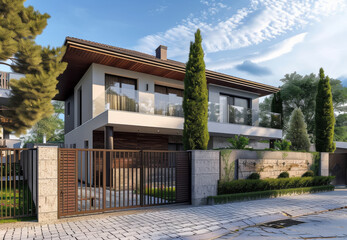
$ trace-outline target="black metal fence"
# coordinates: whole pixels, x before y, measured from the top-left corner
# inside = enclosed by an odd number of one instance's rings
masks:
[[[28,149],[0,148],[0,162],[1,166],[0,177],[0,219],[24,217],[36,216],[37,188],[37,149]]]

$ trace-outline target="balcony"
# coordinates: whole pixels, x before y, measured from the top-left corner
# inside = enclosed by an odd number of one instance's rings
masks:
[[[271,128],[280,129],[282,128],[281,123],[281,115],[277,113],[268,112],[236,106],[228,105],[221,109],[220,104],[216,103],[209,103],[209,121],[222,123],[226,123],[246,125],[251,126]]]
[[[136,90],[113,87],[111,87],[106,90],[106,109],[124,111],[137,112],[145,114],[151,114],[167,116],[178,117],[183,117],[183,111],[182,104],[183,98],[173,94],[165,95],[167,94],[141,92]]]
[[[106,110],[112,110],[134,112],[146,114],[158,115],[176,117],[184,117],[182,104],[183,98],[173,94],[166,94],[142,92],[135,90],[115,87],[111,87],[106,90],[105,102],[106,102]],[[280,114],[268,112],[261,112],[257,110],[229,105],[222,109],[218,103],[209,103],[208,113],[210,122],[227,123],[270,128],[281,129],[281,118]]]

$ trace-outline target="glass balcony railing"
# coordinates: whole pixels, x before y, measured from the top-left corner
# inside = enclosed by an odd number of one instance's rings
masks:
[[[184,117],[182,104],[183,98],[173,94],[166,94],[142,92],[136,90],[116,87],[111,87],[106,90],[105,100],[106,104],[106,109],[124,111],[137,112],[147,114],[151,114],[178,117]],[[219,103],[209,103],[209,107],[208,111],[209,117],[209,121],[216,122],[227,123],[274,128],[281,129],[281,118],[280,114],[260,111],[252,109],[229,105],[221,108]]]
[[[239,124],[244,125],[264,127],[272,128],[281,129],[281,115],[277,113],[268,112],[236,106],[230,105],[225,106],[221,109],[220,104],[216,103],[209,103],[209,121],[225,123]]]
[[[106,90],[106,109],[126,111],[136,112],[148,114],[154,114],[159,115],[179,117],[183,117],[183,110],[182,106],[183,98],[178,96],[174,94],[166,94],[141,92],[136,90],[113,87],[111,87]]]

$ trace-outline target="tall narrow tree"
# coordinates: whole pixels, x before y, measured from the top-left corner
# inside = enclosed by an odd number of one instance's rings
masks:
[[[334,112],[331,88],[329,76],[325,76],[323,68],[320,68],[320,72],[319,75],[320,79],[318,85],[317,93],[316,98],[315,121],[315,126],[316,126],[315,130],[316,136],[315,142],[316,146],[316,151],[323,152],[334,152],[336,148],[334,141],[333,143],[334,133],[334,129],[335,121]]]
[[[199,28],[195,34],[195,43],[191,42],[190,45],[189,59],[186,65],[186,71],[184,81],[184,97],[183,101],[184,117],[183,143],[186,150],[203,149],[207,149],[209,138],[207,123],[208,123],[208,92],[205,72],[204,53],[202,47],[202,39]]]
[[[271,127],[274,128],[281,128],[283,125],[283,105],[281,96],[281,92],[277,92],[276,94],[275,92],[271,103],[271,112],[273,113],[277,113],[276,115],[272,115],[271,118]]]
[[[25,74],[25,77],[18,80],[12,79],[10,81],[11,90],[9,109],[1,113],[11,120],[3,126],[8,130],[20,134],[25,133],[27,129],[31,127],[41,119],[50,116],[53,112],[52,99],[57,93],[56,87],[57,83],[57,77],[66,69],[66,63],[62,63],[61,60],[65,49],[58,48],[43,47],[35,43],[36,36],[42,33],[47,24],[47,20],[50,16],[34,10],[32,6],[24,7],[25,0],[0,0],[0,64],[9,66],[13,71]]]

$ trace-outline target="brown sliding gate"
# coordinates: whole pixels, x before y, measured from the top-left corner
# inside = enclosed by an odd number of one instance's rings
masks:
[[[28,149],[0,148],[0,198],[0,219],[15,218],[28,217],[32,217],[36,215],[37,187],[37,149]]]
[[[191,166],[190,153],[182,151],[154,151],[120,150],[80,149],[59,149],[59,217],[97,212],[102,212],[119,209],[177,203],[190,203],[190,188]]]

